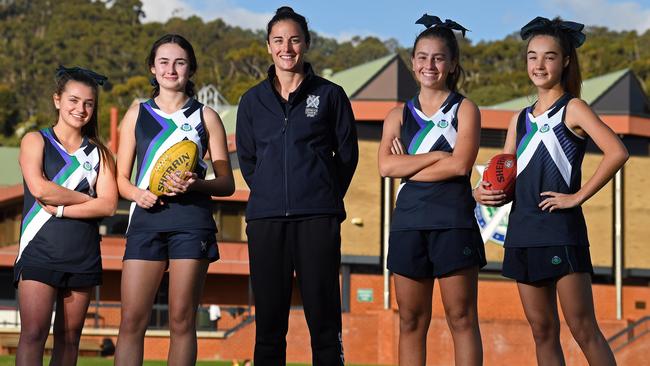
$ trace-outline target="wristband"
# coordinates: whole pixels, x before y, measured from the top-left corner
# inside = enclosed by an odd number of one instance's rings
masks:
[[[62,218],[63,216],[64,209],[64,205],[59,205],[58,207],[57,205],[56,216],[58,218]]]

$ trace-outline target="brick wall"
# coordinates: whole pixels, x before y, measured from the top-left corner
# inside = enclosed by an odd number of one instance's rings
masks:
[[[381,275],[371,274],[351,274],[351,312],[343,315],[343,335],[346,360],[351,363],[362,364],[396,364],[399,332],[399,318],[392,288],[391,307],[387,310],[383,310],[383,279]],[[508,280],[482,279],[479,283],[479,315],[485,354],[485,365],[528,364],[534,359],[534,344],[520,302],[515,283]],[[646,286],[625,286],[624,291],[624,321],[615,321],[614,287],[610,285],[593,285],[593,291],[597,317],[605,335],[610,336],[627,326],[629,322],[648,315],[650,310],[635,307],[638,302],[650,303],[650,289]],[[214,338],[214,333],[209,337],[199,336],[199,359],[220,359],[225,360],[250,358],[253,352],[255,324],[251,323],[225,339]],[[438,286],[434,289],[433,316],[427,341],[429,358],[429,365],[453,365],[453,346],[444,316]],[[310,339],[303,312],[299,310],[293,310],[290,316],[287,355],[288,361],[310,363]],[[165,336],[147,336],[145,343],[145,358],[150,359],[166,359],[170,339]],[[114,329],[101,336],[84,336],[84,339],[93,339],[99,342],[106,336],[117,342],[116,330],[119,320],[119,308],[101,309],[100,319],[103,325]],[[564,323],[562,329],[562,341],[568,365],[587,365]],[[643,337],[620,353],[626,365],[637,365],[643,349],[650,346],[650,337]],[[229,328],[241,321],[224,312],[219,329]],[[357,298],[356,294],[359,289],[372,291],[372,301],[366,297]],[[92,328],[95,319],[90,314],[86,324],[87,329]],[[228,288],[212,285],[213,289],[218,292]],[[212,283],[229,282],[225,279]],[[90,312],[95,311],[91,305]]]

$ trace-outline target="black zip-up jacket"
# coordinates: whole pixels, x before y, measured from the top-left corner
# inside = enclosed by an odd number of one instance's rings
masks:
[[[345,218],[343,198],[349,186],[358,161],[358,145],[354,118],[349,99],[341,87],[314,74],[310,65],[305,63],[305,78],[296,91],[290,94],[287,103],[283,103],[274,88],[275,66],[269,67],[268,78],[249,90],[242,97],[237,112],[236,145],[240,169],[251,191],[246,212],[247,220],[278,217],[290,217],[300,215],[336,215]]]

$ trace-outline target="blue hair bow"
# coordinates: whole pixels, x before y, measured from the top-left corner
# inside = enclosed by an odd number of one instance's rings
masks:
[[[60,64],[56,70],[56,77],[59,78],[66,74],[73,74],[78,73],[87,76],[93,80],[97,85],[102,86],[109,79],[105,76],[97,73],[91,70],[79,67],[67,68]]]
[[[433,26],[436,27],[447,28],[447,29],[460,31],[464,38],[467,31],[470,31],[458,23],[447,18],[443,23],[439,17],[431,15],[425,14],[414,23],[416,24],[420,24],[424,25],[427,29]]]
[[[542,30],[554,28],[561,31],[567,35],[572,45],[576,48],[580,47],[586,41],[586,36],[582,31],[584,27],[584,24],[570,21],[562,21],[558,19],[552,20],[538,16],[523,27],[521,28],[520,33],[521,38],[525,40],[532,36],[535,33]]]

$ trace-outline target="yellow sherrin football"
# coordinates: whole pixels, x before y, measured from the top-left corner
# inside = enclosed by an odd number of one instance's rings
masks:
[[[166,150],[158,159],[153,166],[150,177],[149,186],[149,191],[159,196],[169,191],[165,188],[164,184],[168,179],[169,175],[179,171],[183,176],[185,172],[190,172],[194,170],[196,166],[198,157],[198,150],[197,145],[193,142],[186,139],[175,144]]]

